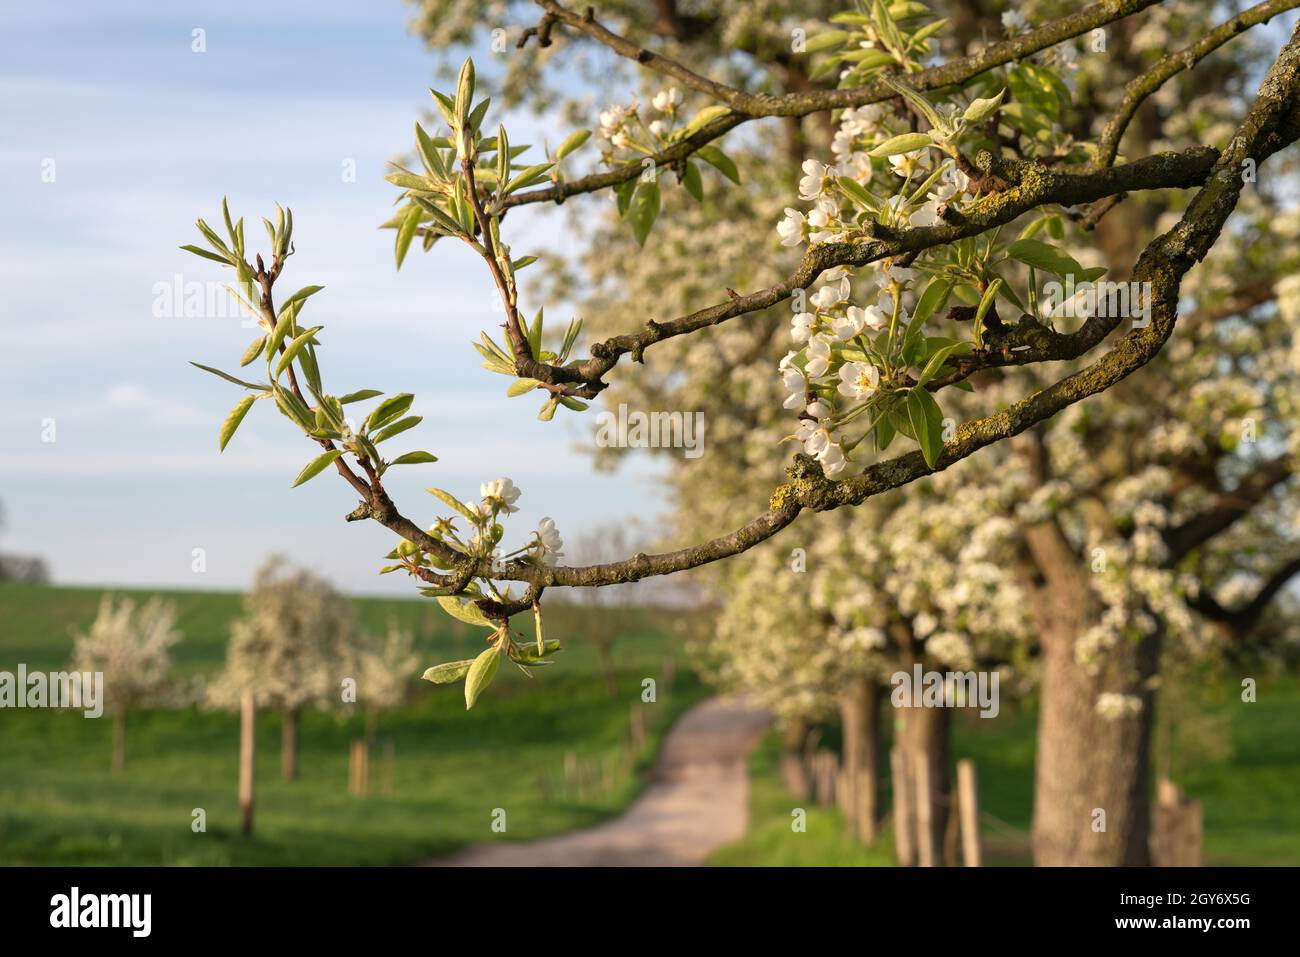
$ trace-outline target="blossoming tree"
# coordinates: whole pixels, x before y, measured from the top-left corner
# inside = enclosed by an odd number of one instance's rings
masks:
[[[133,599],[105,595],[101,600],[97,615],[88,631],[76,637],[71,666],[78,671],[104,674],[104,704],[112,717],[113,731],[112,772],[121,773],[125,767],[125,728],[127,712],[131,709],[164,701],[173,689],[171,678],[171,647],[184,637],[176,628],[176,607],[155,597],[138,608]]]
[[[245,613],[232,624],[225,668],[208,688],[209,701],[220,707],[238,708],[242,695],[251,691],[257,708],[277,708],[282,714],[281,770],[284,781],[297,778],[298,720],[302,709],[311,704],[321,705],[341,699],[341,682],[354,667],[354,614],[351,606],[328,582],[308,571],[290,568],[281,558],[271,558],[257,572],[253,586],[244,598]]]
[[[984,43],[969,23],[935,21],[924,4],[872,2],[832,16],[833,25],[779,48],[754,40],[743,47],[755,68],[723,83],[552,0],[538,0],[543,16],[518,42],[544,49],[563,34],[606,49],[665,81],[648,108],[616,107],[601,114],[602,169],[576,176],[569,169],[590,135],[578,130],[538,163],[527,164],[500,125],[493,134],[468,61],[452,95],[433,93],[445,130],[416,129],[418,170],[398,169],[389,178],[403,193],[394,227],[399,265],[417,239],[426,251],[448,237],[480,254],[506,312],[502,342],[485,331],[476,346],[489,370],[511,378],[510,395],[542,393],[541,418],[582,411],[627,364],[707,351],[683,345],[701,338],[738,345],[749,322],[769,327],[775,307],[794,306],[793,345],[773,371],[799,452],[785,479],[731,531],[670,551],[583,566],[561,565],[551,524],[509,549],[501,547],[516,489],[506,480],[482,487],[479,502],[430,489],[450,511],[425,529],[405,515],[383,487],[388,468],[434,462],[428,451],[383,456],[378,447],[417,423],[411,394],[327,389],[318,359],[321,328],[298,322],[317,286],[307,286],[276,304],[275,286],[292,251],[292,214],[268,222],[269,262],[246,253],[242,221],[225,216],[226,239],[199,221],[207,246],[191,250],[233,269],[264,329],[244,353],[244,365],[264,360],[266,381],[249,381],[209,368],[247,391],[221,428],[222,447],[257,400],[268,399],[321,449],[297,481],[334,469],[362,499],[348,519],[378,521],[400,537],[387,570],[408,572],[451,614],[484,627],[492,646],[475,660],[430,668],[434,680],[464,677],[470,705],[505,658],[531,669],[558,647],[541,636],[540,599],[549,586],[598,586],[697,568],[747,551],[796,523],[802,514],[854,507],[970,458],[1006,464],[1007,444],[1086,398],[1110,391],[1158,357],[1177,326],[1184,276],[1218,244],[1261,163],[1295,139],[1300,42],[1294,37],[1275,54],[1256,95],[1244,97],[1235,126],[1205,144],[1120,159],[1119,144],[1146,100],[1240,33],[1295,4],[1267,1],[1229,18],[1170,56],[1136,65],[1131,82],[1081,121],[1061,74],[1077,64],[1079,39],[1104,45],[1107,30],[1125,31],[1155,0],[1097,4],[1031,26],[1022,16],[1004,18],[1006,38]],[[831,156],[810,160],[777,230],[782,244],[806,252],[790,272],[771,279],[782,260],[749,253],[752,292],[715,296],[697,281],[679,315],[605,333],[578,354],[582,323],[548,331],[540,308],[527,320],[516,275],[535,259],[509,250],[506,217],[516,206],[557,202],[608,189],[638,245],[647,242],[670,192],[695,199],[740,176],[736,161],[717,145],[725,133],[767,118],[820,120],[834,132]],[[1070,323],[1044,297],[1043,281],[1080,285],[1099,279],[1107,267],[1083,265],[1069,249],[1148,193],[1195,189],[1159,233],[1116,268],[1141,291],[1125,312],[1096,311]],[[721,35],[668,5],[653,29],[691,49]],[[718,380],[749,395],[766,357],[762,349],[728,362]],[[753,222],[720,219],[700,225],[736,235],[736,248],[752,248]],[[770,93],[770,79],[789,61],[801,65],[802,88]],[[531,609],[537,619],[536,645],[510,628],[510,616]],[[1081,582],[1046,576],[1048,600],[1078,594]],[[950,29],[968,47],[942,58],[943,37]],[[744,21],[735,4],[722,4],[718,18],[729,27]],[[345,407],[379,399],[358,425]],[[737,483],[747,502],[758,499],[751,482]],[[634,26],[638,17],[616,4],[617,16]],[[1271,572],[1258,596],[1280,588]],[[747,195],[733,209],[763,205]],[[588,323],[604,331],[613,314]],[[770,451],[765,473],[781,460]]]

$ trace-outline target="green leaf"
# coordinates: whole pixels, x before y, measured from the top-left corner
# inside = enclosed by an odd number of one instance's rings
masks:
[[[311,461],[298,475],[291,487],[297,487],[313,478],[345,453],[340,449],[332,449],[323,453]]]
[[[925,389],[917,387],[908,392],[907,406],[909,420],[928,467],[933,468],[943,448],[942,433],[942,413],[936,401]]]
[[[403,415],[411,406],[414,396],[409,393],[402,393],[391,397],[378,405],[369,415],[363,424],[363,430],[371,430],[379,428]]]
[[[220,263],[224,265],[231,265],[230,260],[218,254],[194,245],[187,244],[179,247],[181,249],[192,253],[206,259]]]
[[[555,155],[557,161],[562,159],[575,151],[579,148],[588,140],[591,135],[591,131],[584,129],[571,133],[561,144],[558,148]]]
[[[623,182],[614,187],[614,191],[617,203],[617,210],[620,218],[625,218],[630,205],[632,196],[637,186],[637,180],[634,178]]]
[[[217,369],[195,362],[191,361],[190,364],[202,370],[210,373],[230,382],[246,388],[264,392],[270,391],[271,387],[269,383],[254,383],[239,379],[229,374]]]
[[[987,314],[993,304],[998,292],[1004,283],[1001,278],[995,278],[985,291],[978,306],[974,319],[975,334],[977,341],[982,343],[983,324]]]
[[[736,164],[718,147],[711,145],[706,145],[699,148],[695,153],[699,158],[713,166],[720,172],[738,186],[741,181]]]
[[[422,216],[421,206],[412,205],[398,230],[395,242],[395,250],[396,266],[399,270],[409,249],[410,244],[417,232]]]
[[[978,98],[972,101],[963,114],[964,121],[969,124],[976,124],[985,120],[997,110],[1005,94],[1005,88],[994,97],[986,98]]]
[[[551,421],[553,418],[558,405],[558,399],[553,396],[541,407],[537,418],[541,421]]]
[[[438,461],[437,457],[426,451],[413,451],[404,454],[391,461],[390,466],[409,464],[426,464]]]
[[[219,450],[223,452],[227,444],[258,397],[254,395],[247,395],[241,398],[222,423],[219,434]]]
[[[425,668],[425,673],[419,676],[426,681],[431,681],[435,684],[450,684],[454,681],[459,681],[469,670],[469,666],[474,663],[471,657],[462,662],[448,662],[441,664],[436,664],[431,668]]]
[[[500,661],[500,653],[494,646],[483,651],[472,663],[466,675],[465,692],[466,710],[471,710],[481,692],[488,686],[497,672]]]
[[[460,123],[465,122],[468,118],[475,87],[475,69],[471,58],[467,58],[462,65],[458,78],[454,107],[455,115]]]
[[[496,627],[473,602],[463,602],[453,596],[445,596],[437,599],[439,604],[445,612],[455,619],[468,624],[492,628]]]
[[[278,379],[290,365],[299,354],[311,341],[313,336],[324,327],[316,326],[302,332],[291,341],[282,353],[276,366],[274,375]]]
[[[539,652],[536,645],[531,643],[513,645],[509,650],[509,654],[512,660],[522,664],[541,663],[550,656],[561,650],[561,642],[557,639],[549,639],[544,641],[543,651]]]
[[[417,146],[422,162],[431,177],[436,176],[445,177],[447,172],[435,144],[417,120],[415,127]]]
[[[422,674],[422,679],[438,684],[449,684],[465,676],[473,664],[473,660],[464,660],[436,665],[429,668]]]
[[[277,407],[291,420],[308,432],[314,431],[316,427],[315,417],[302,401],[291,391],[282,388],[277,384],[274,390]]]
[[[918,378],[917,391],[937,375],[948,358],[955,353],[960,354],[970,351],[971,345],[967,342],[954,342],[943,346],[933,353]]]
[[[1021,262],[1043,271],[1063,277],[1083,273],[1083,268],[1067,253],[1047,243],[1028,238],[1018,240],[1010,245],[1007,250],[1008,255]]]
[[[698,201],[703,201],[703,188],[702,179],[697,165],[688,160],[685,164],[681,182],[688,194]]]
[[[679,134],[681,139],[686,139],[693,135],[713,121],[732,112],[729,108],[719,105],[713,105],[703,109],[692,118],[682,129]]]
[[[890,414],[882,414],[875,424],[874,434],[877,450],[882,452],[886,450],[897,434]]]
[[[338,399],[341,404],[348,404],[373,398],[384,394],[380,391],[371,389],[363,389],[344,395]]]
[[[853,36],[846,31],[828,31],[816,35],[807,39],[803,52],[809,54],[820,52],[842,46]]]
[[[879,211],[879,204],[863,186],[852,178],[841,176],[836,181],[841,190],[856,204],[873,213]]]
[[[458,512],[473,523],[478,518],[477,514],[472,511],[449,492],[438,488],[431,487],[426,489],[427,492],[433,495]]]
[[[550,162],[532,165],[514,177],[506,186],[505,193],[509,193],[535,184],[541,181],[553,166]]]
[[[928,133],[911,132],[898,135],[890,138],[871,151],[868,155],[872,157],[885,157],[912,152],[925,148],[931,145],[933,141]]]
[[[266,335],[261,335],[250,344],[241,358],[239,366],[243,367],[248,365],[262,353],[266,340]]]
[[[940,276],[935,276],[929,283],[918,301],[913,313],[912,324],[922,323],[943,308],[952,289],[952,282]]]
[[[516,381],[509,386],[506,393],[510,397],[516,397],[534,390],[540,384],[539,380],[524,378]]]
[[[422,421],[422,416],[410,416],[399,420],[385,427],[371,438],[375,446],[417,425]]]
[[[658,183],[642,183],[638,185],[629,207],[627,217],[632,227],[634,236],[640,246],[644,246],[645,241],[659,214],[661,199]]]
[[[316,293],[322,290],[325,286],[317,285],[312,285],[301,288],[293,294],[281,304],[280,311],[282,314],[285,309],[291,305],[305,300]]]

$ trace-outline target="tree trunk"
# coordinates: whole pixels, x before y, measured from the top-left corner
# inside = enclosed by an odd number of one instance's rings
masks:
[[[1043,675],[1038,727],[1033,828],[1034,863],[1041,866],[1144,866],[1150,864],[1149,766],[1155,700],[1147,682],[1155,674],[1159,640],[1155,635],[1108,650],[1106,668],[1094,675],[1076,660],[1075,646],[1078,634],[1073,628],[1059,628],[1044,636]],[[1106,691],[1135,696],[1141,703],[1140,711],[1110,718],[1097,712],[1098,697]]]
[[[612,652],[612,641],[598,639],[596,643],[601,670],[607,691],[611,698],[616,698],[618,694],[618,686]]]
[[[112,722],[112,760],[111,769],[113,774],[122,774],[125,766],[125,725],[126,713],[124,708],[114,712]]]
[[[295,709],[286,709],[283,713],[281,751],[281,765],[282,777],[284,781],[296,781],[298,770],[297,766],[298,724],[299,710]]]
[[[911,772],[917,809],[917,847],[919,861],[941,862],[951,793],[950,776],[948,768],[949,758],[950,716],[949,709],[941,707],[904,707],[895,709],[898,747]],[[926,785],[923,794],[918,781]],[[918,771],[921,764],[925,765],[924,771]],[[921,822],[929,824],[923,829]]]
[[[241,833],[246,837],[251,835],[253,826],[254,800],[255,742],[255,705],[253,693],[246,691],[241,695],[240,718],[240,749],[238,791],[241,816]]]
[[[843,745],[842,761],[846,792],[846,817],[850,832],[869,844],[876,840],[879,817],[880,752],[879,686],[864,676],[858,676],[851,681],[840,699]]]
[[[785,722],[782,733],[782,749],[780,759],[780,768],[783,781],[790,794],[798,800],[806,800],[811,794],[811,782],[804,750],[807,738],[807,724],[800,719],[792,718]]]

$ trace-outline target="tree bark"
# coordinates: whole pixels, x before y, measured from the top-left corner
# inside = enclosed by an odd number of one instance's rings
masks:
[[[112,722],[112,760],[111,769],[113,774],[122,774],[125,766],[125,724],[126,714],[125,709],[120,709],[114,712]]]
[[[1075,645],[1079,632],[1063,624],[1044,637],[1041,707],[1038,725],[1033,828],[1034,863],[1041,866],[1144,866],[1150,864],[1150,754],[1155,698],[1147,684],[1155,673],[1159,641],[1154,635],[1109,651],[1105,670],[1094,675],[1076,660]],[[1098,696],[1107,691],[1136,696],[1141,703],[1140,712],[1111,718],[1097,713]]]
[[[781,772],[786,788],[796,799],[805,800],[811,795],[811,782],[804,750],[808,734],[807,723],[800,719],[792,718],[785,722],[782,734],[782,749],[780,758]]]
[[[942,707],[905,707],[895,709],[898,746],[912,773],[914,795],[917,802],[924,800],[926,805],[916,816],[918,859],[941,861],[951,792],[949,765],[950,710]],[[916,771],[921,764],[925,765],[924,780],[928,786],[926,792],[929,796],[923,799],[915,782],[923,777]],[[929,827],[922,828],[921,822],[927,818]]]
[[[880,690],[878,685],[864,676],[857,676],[849,684],[840,699],[843,745],[842,765],[846,781],[847,822],[851,833],[868,843],[874,842],[878,835],[880,772]]]
[[[1035,864],[1043,866],[1140,866],[1150,864],[1150,764],[1155,698],[1151,679],[1156,675],[1160,642],[1158,632],[1139,640],[1124,639],[1103,652],[1093,667],[1078,661],[1078,639],[1097,622],[1102,611],[1091,590],[1089,564],[1072,549],[1057,524],[1049,522],[1028,528],[1025,539],[1045,582],[1032,593],[1031,608],[1041,632],[1042,658],[1041,705],[1038,719],[1032,840]],[[1141,706],[1135,711],[1107,717],[1096,709],[1103,692],[1135,697]]]
[[[607,691],[612,699],[618,697],[618,685],[612,651],[613,640],[597,639],[596,643],[601,670]]]
[[[281,750],[281,765],[282,777],[284,781],[295,781],[298,775],[297,758],[298,732],[298,721],[299,713],[298,709],[287,709],[283,712]]]
[[[254,695],[246,690],[241,697],[240,712],[240,745],[238,791],[241,817],[241,833],[246,837],[251,835],[253,827],[254,799],[255,743],[255,706]]]

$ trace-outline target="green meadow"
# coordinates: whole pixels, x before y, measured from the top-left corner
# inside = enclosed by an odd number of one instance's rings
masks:
[[[606,689],[594,648],[581,637],[587,611],[560,606],[548,610],[547,635],[561,639],[566,649],[533,680],[506,668],[472,711],[466,712],[461,687],[416,682],[411,703],[380,718],[377,738],[392,742],[391,793],[386,793],[381,747],[371,755],[371,792],[362,798],[347,791],[349,744],[362,733],[359,714],[305,713],[300,730],[299,781],[284,783],[279,776],[279,716],[258,715],[255,830],[251,840],[238,834],[237,767],[239,737],[237,716],[193,708],[132,712],[127,721],[127,767],[121,776],[109,773],[111,724],[68,711],[0,710],[0,864],[338,864],[408,864],[476,842],[530,839],[590,825],[615,814],[632,799],[666,727],[704,692],[687,668],[677,668],[671,692],[662,683],[666,659],[682,660],[669,623],[649,612],[638,612],[616,644],[617,696]],[[55,670],[66,666],[75,629],[88,627],[98,607],[101,590],[0,584],[0,670]],[[230,620],[241,610],[238,594],[160,592],[177,603],[184,641],[175,647],[176,671],[183,676],[211,675],[223,662]],[[415,631],[429,664],[468,656],[481,649],[481,635],[424,601],[360,598],[355,603],[362,626],[381,631],[391,619]],[[631,708],[645,708],[646,744],[635,753],[630,745]],[[641,704],[642,680],[660,680],[657,703]],[[491,830],[497,808],[505,812],[506,833]],[[196,808],[204,812],[206,831],[193,830]]]

